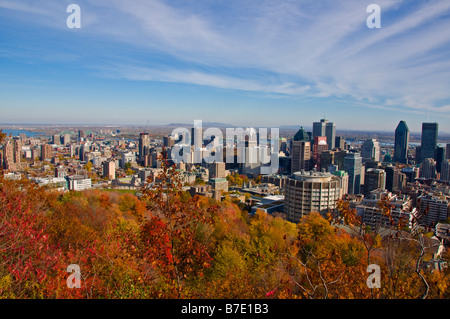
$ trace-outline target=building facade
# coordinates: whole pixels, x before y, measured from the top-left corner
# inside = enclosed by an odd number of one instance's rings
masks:
[[[344,169],[349,176],[348,191],[349,194],[359,194],[361,190],[360,191],[361,186],[362,162],[362,158],[359,153],[350,152],[344,159]]]
[[[371,192],[378,189],[383,190],[385,189],[386,181],[386,174],[384,170],[380,169],[370,168],[365,171],[364,188],[364,194],[365,196],[369,196]]]
[[[432,179],[436,178],[436,161],[432,158],[426,158],[420,166],[419,175],[419,177],[428,179]]]
[[[291,174],[292,174],[298,171],[305,170],[310,170],[311,150],[311,146],[310,142],[304,141],[295,141],[295,139],[292,143],[291,170]]]
[[[285,193],[285,201],[284,212],[288,220],[292,222],[298,223],[302,217],[312,212],[318,212],[324,216],[331,210],[335,209],[337,200],[341,198],[341,181],[338,177],[328,173],[310,171],[308,172],[302,171],[294,173],[286,182]]]
[[[361,155],[363,162],[370,161],[380,162],[380,149],[379,142],[375,139],[366,139],[368,140],[364,141],[361,147]]]
[[[420,162],[422,162],[428,158],[435,158],[435,154],[437,145],[438,135],[438,123],[422,123],[421,148],[420,146]]]
[[[394,152],[394,161],[399,163],[408,164],[408,156],[409,134],[409,129],[405,121],[400,121],[395,131]]]

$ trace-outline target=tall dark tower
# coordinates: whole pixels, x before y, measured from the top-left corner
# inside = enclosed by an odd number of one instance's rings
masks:
[[[142,161],[144,160],[144,156],[148,154],[145,154],[145,147],[150,145],[150,138],[149,133],[140,133],[139,142],[139,157],[140,161]]]
[[[422,163],[426,158],[435,158],[438,136],[438,123],[422,123],[421,147],[420,152],[421,156],[420,159]]]
[[[302,127],[295,135],[292,142],[291,147],[291,174],[298,171],[305,170],[310,170],[311,148],[310,137]]]
[[[395,138],[394,157],[394,161],[400,163],[407,164],[408,147],[409,141],[409,129],[405,121],[400,121],[395,131]]]

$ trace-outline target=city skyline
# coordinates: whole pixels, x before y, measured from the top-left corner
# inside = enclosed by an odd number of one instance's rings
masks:
[[[3,123],[66,124],[80,123],[91,124],[145,125],[148,120],[151,125],[162,125],[175,122],[190,123],[199,118],[205,121],[232,123],[237,126],[274,127],[286,125],[308,126],[323,117],[336,124],[336,130],[394,131],[399,121],[404,119],[412,132],[420,132],[422,122],[438,122],[443,133],[448,131],[450,103],[450,65],[448,61],[450,34],[441,31],[449,29],[450,2],[442,1],[423,1],[414,4],[393,0],[376,1],[381,9],[381,29],[369,29],[366,24],[368,6],[373,1],[333,1],[323,5],[304,1],[275,3],[188,1],[165,2],[157,1],[134,1],[132,5],[114,1],[76,1],[81,10],[81,29],[69,29],[66,24],[68,1],[47,0],[42,2],[1,0],[0,5],[0,25],[5,32],[0,35],[2,43],[1,55],[0,91]]]

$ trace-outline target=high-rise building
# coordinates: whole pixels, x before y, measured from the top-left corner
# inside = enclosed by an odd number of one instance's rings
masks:
[[[242,163],[242,170],[244,174],[255,174],[260,172],[261,165],[258,146],[258,136],[257,131],[253,128],[245,128],[245,136],[244,147],[242,151],[244,152],[244,163]],[[195,130],[199,132],[199,127]],[[200,144],[200,139],[196,142]],[[196,138],[198,139],[198,134]]]
[[[149,149],[147,148],[146,150],[146,146],[150,146],[150,138],[149,133],[140,133],[139,142],[139,159],[141,162],[144,161],[144,156],[147,155],[145,151]]]
[[[105,161],[103,164],[103,177],[105,177],[111,180],[114,180],[115,178],[115,170],[116,166],[114,161],[112,160],[108,160],[110,161]]]
[[[445,159],[445,151],[443,147],[438,145],[436,148],[436,153],[435,157],[436,163],[436,169],[438,173],[441,173],[441,166],[443,162]]]
[[[404,175],[405,174],[401,173],[399,169],[391,165],[384,167],[384,169],[386,177],[386,189],[391,192],[392,192],[400,188],[399,183],[401,179],[400,174]],[[407,176],[403,176],[404,179]]]
[[[340,179],[340,195],[341,199],[344,195],[348,194],[348,187],[349,177],[347,173],[345,171],[341,170],[337,170],[333,172],[332,173],[332,174],[339,177]]]
[[[298,171],[303,170],[310,170],[311,150],[310,142],[300,141],[293,141],[292,145],[291,166],[291,174]]]
[[[364,196],[369,196],[371,192],[372,191],[378,189],[384,190],[385,189],[386,181],[386,175],[384,170],[382,169],[368,168],[365,173],[364,188]]]
[[[10,170],[15,167],[14,162],[14,147],[11,141],[7,141],[3,148],[3,167],[8,170]]]
[[[60,145],[61,143],[61,136],[56,134],[54,135],[52,135],[52,144]]]
[[[83,130],[79,130],[78,133],[78,139],[79,141],[83,141],[85,137],[85,132]]]
[[[380,160],[380,147],[378,141],[375,139],[366,139],[368,140],[364,141],[361,147],[361,154],[363,161],[364,162],[368,161],[372,161],[379,162]]]
[[[323,168],[328,169],[330,165],[334,165],[334,159],[335,151],[331,150],[324,150],[320,155],[320,168],[323,169]]]
[[[406,175],[407,179],[407,182],[413,183],[415,180],[415,179],[419,177],[419,168],[415,167],[405,167],[407,168],[403,168],[401,172]]]
[[[326,136],[315,136],[314,139],[312,153],[313,163],[314,161],[314,166],[320,169],[320,165],[321,155],[322,152],[328,150],[328,147],[327,140]]]
[[[208,165],[209,173],[209,179],[220,178],[225,178],[225,162],[213,162],[215,163],[211,163]]]
[[[320,122],[313,122],[312,133],[312,138],[319,136],[326,136],[325,133],[325,129],[327,121],[326,119],[321,119]]]
[[[15,164],[20,164],[22,155],[22,143],[21,139],[17,138],[14,138],[13,141],[13,153],[14,159],[13,159]]]
[[[428,158],[435,158],[438,136],[438,123],[422,123],[421,147],[420,150],[420,162],[422,162]]]
[[[334,155],[334,164],[337,165],[339,170],[344,170],[344,159],[348,154],[349,152],[346,150],[338,150],[340,151],[336,151]]]
[[[311,136],[301,127],[294,136],[293,139],[293,141],[301,141],[310,142],[311,140]]]
[[[335,146],[333,147],[343,150],[345,149],[345,139],[341,136],[336,136],[335,141]]]
[[[171,135],[167,136],[164,136],[163,138],[164,146],[170,148],[174,146],[176,142],[175,139],[175,137]]]
[[[419,176],[422,178],[431,179],[437,178],[436,177],[436,161],[432,158],[426,158],[420,166]]]
[[[318,212],[323,215],[336,207],[336,201],[341,198],[341,191],[340,186],[341,182],[338,176],[333,175],[329,173],[317,172],[310,171],[308,172],[295,172],[292,177],[287,180],[285,188],[285,198],[284,211],[289,221],[298,223],[302,217],[312,212]]]
[[[408,162],[407,158],[408,156],[409,134],[409,129],[405,121],[400,121],[395,131],[394,161],[400,163],[407,164]]]
[[[327,138],[328,149],[332,150],[333,149],[335,148],[336,130],[335,123],[331,122],[327,122],[325,128],[325,135]]]
[[[446,144],[446,154],[445,159],[450,159],[450,144]]]
[[[86,145],[84,144],[82,144],[79,149],[79,159],[80,161],[84,161],[88,160],[86,158],[86,149],[85,151]]]
[[[347,155],[344,159],[344,170],[349,174],[348,193],[351,194],[359,194],[360,192],[361,183],[362,163],[362,158],[359,153],[352,152],[347,154]]]
[[[65,134],[61,136],[61,140],[63,145],[66,145],[70,143],[70,134]]]
[[[52,157],[53,149],[51,145],[49,144],[45,144],[41,146],[41,160],[51,159]]]
[[[441,168],[441,175],[440,179],[444,181],[450,181],[450,160],[448,159],[447,159],[442,163]]]
[[[415,163],[417,164],[421,163],[421,146],[419,145],[417,145],[415,149]]]
[[[191,130],[191,145],[195,147],[196,148],[201,148],[203,144],[203,136],[202,127],[192,127]]]
[[[328,120],[326,119],[321,119],[320,122],[313,122],[313,127],[312,136],[313,138],[322,136],[326,136],[327,138],[328,149],[332,149],[335,148],[335,144],[336,132],[335,124],[332,122],[328,122]]]
[[[291,147],[291,174],[298,171],[305,170],[309,170],[310,168],[311,152],[311,148],[310,137],[303,128],[300,128],[298,132],[294,136]]]

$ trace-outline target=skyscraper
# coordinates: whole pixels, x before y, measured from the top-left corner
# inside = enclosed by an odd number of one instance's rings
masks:
[[[313,138],[319,136],[326,136],[325,134],[325,130],[326,124],[328,121],[325,119],[321,119],[320,122],[313,122],[312,137]]]
[[[394,157],[394,161],[400,163],[407,164],[408,160],[407,159],[408,152],[409,136],[409,129],[405,121],[400,121],[395,131],[395,136]]]
[[[294,136],[293,139],[293,141],[305,141],[310,142],[310,137],[308,133],[301,127]]]
[[[45,144],[41,146],[41,160],[50,159],[52,156],[53,149],[51,145],[49,144]]]
[[[334,159],[335,151],[331,150],[326,150],[322,152],[320,156],[320,168],[328,170],[328,169],[330,165],[334,165]]]
[[[223,162],[215,162],[213,163],[209,163],[208,167],[209,171],[209,179],[220,178],[225,178],[225,163]]]
[[[145,152],[148,148],[146,149],[145,147],[150,145],[150,138],[149,133],[140,133],[139,142],[139,160],[142,161],[144,160],[144,156],[147,155]]]
[[[341,149],[342,151],[345,147],[345,139],[341,136],[336,136],[335,139],[335,146],[333,147]]]
[[[203,144],[203,132],[202,127],[198,126],[200,127],[192,127],[191,130],[191,145],[195,147],[196,148],[201,148]]]
[[[335,144],[336,132],[335,124],[332,122],[328,122],[328,120],[326,119],[321,119],[320,122],[313,122],[313,127],[312,136],[313,138],[321,136],[326,136],[327,138],[328,149],[332,149],[335,148]]]
[[[436,164],[436,169],[438,173],[441,173],[441,166],[445,159],[445,151],[443,147],[438,145],[436,148],[435,156]]]
[[[52,144],[57,144],[57,145],[61,144],[61,136],[56,134],[54,135],[52,135]]]
[[[70,143],[71,138],[70,134],[63,134],[65,135],[61,136],[61,141],[63,145],[66,145]]]
[[[305,170],[310,170],[311,148],[310,137],[302,127],[298,131],[294,136],[291,148],[291,174],[298,171]]]
[[[79,130],[78,133],[78,139],[79,141],[83,141],[85,137],[85,132],[83,130]]]
[[[372,161],[379,162],[380,160],[380,147],[378,141],[375,139],[368,139],[362,144],[361,149],[361,155],[363,159],[364,163],[366,161]]]
[[[391,192],[401,188],[402,186],[401,180],[402,181],[406,179],[406,175],[404,173],[400,172],[400,169],[395,167],[396,166],[389,165],[385,167],[384,168],[386,176],[386,189]]]
[[[445,159],[450,159],[450,144],[446,144],[446,154]]]
[[[13,144],[9,141],[4,145],[3,150],[3,164],[5,169],[9,169],[10,170],[14,165],[14,148]]]
[[[364,192],[364,196],[369,196],[371,191],[378,189],[385,189],[386,181],[386,175],[384,170],[382,169],[369,168],[365,173]]]
[[[311,149],[310,142],[302,141],[293,141],[292,148],[291,174],[292,174],[298,171],[305,170],[310,170]]]
[[[112,160],[110,160],[103,163],[103,177],[105,177],[111,180],[115,179],[115,162]]]
[[[422,123],[421,147],[420,150],[420,161],[422,162],[428,158],[435,158],[435,154],[437,145],[438,135],[438,123]]]
[[[346,150],[340,150],[336,152],[335,151],[334,158],[334,164],[337,165],[339,170],[344,170],[344,158],[348,155],[348,151]]]
[[[444,161],[441,166],[441,175],[440,179],[444,181],[450,181],[450,159],[449,161],[448,159]]]
[[[318,136],[314,138],[312,154],[312,155],[314,162],[314,166],[315,166],[320,169],[320,167],[321,153],[329,149],[326,140],[327,140],[326,136]]]
[[[86,161],[86,152],[85,148],[86,148],[85,144],[82,144],[79,149],[79,160],[82,161]]]
[[[360,153],[356,153],[352,152],[353,153],[348,153],[344,160],[344,170],[348,173],[349,177],[348,188],[348,194],[359,194],[360,192],[361,181],[362,159]]]
[[[330,149],[331,150],[335,148],[336,130],[335,125],[333,122],[330,122],[326,123],[325,131],[325,135],[327,138],[328,149]]]
[[[432,158],[426,158],[420,166],[419,175],[422,178],[432,179],[436,178],[436,161]]]

